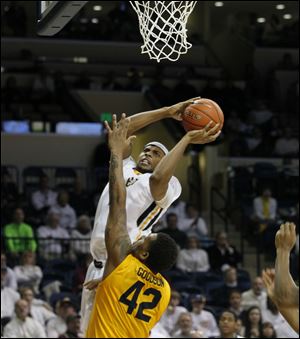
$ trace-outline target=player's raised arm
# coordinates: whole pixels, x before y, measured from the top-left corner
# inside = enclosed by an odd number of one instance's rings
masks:
[[[164,198],[167,191],[169,182],[171,178],[175,171],[175,169],[185,151],[186,147],[190,144],[203,144],[211,142],[215,140],[219,136],[220,130],[218,133],[219,126],[218,124],[212,127],[210,122],[206,127],[200,130],[195,130],[187,132],[185,135],[175,146],[160,162],[155,169],[153,173],[150,178],[150,185],[151,193],[155,201],[159,201]]]
[[[129,122],[128,135],[129,136],[152,123],[159,121],[165,118],[172,118],[178,120],[182,120],[182,115],[186,107],[192,103],[201,97],[195,97],[197,98],[192,98],[183,102],[178,103],[171,106],[160,108],[155,110],[138,113],[130,117],[126,118]]]
[[[116,115],[113,115],[112,129],[106,122],[105,124],[108,131],[108,140],[111,153],[109,172],[109,213],[105,233],[105,240],[108,258],[107,261],[106,274],[120,264],[126,256],[131,243],[126,226],[126,192],[123,174],[123,164],[122,166],[123,153],[131,142],[134,136],[127,138],[129,122],[126,118],[126,114],[122,114],[121,120],[117,123]]]
[[[275,266],[275,293],[278,305],[279,304],[283,303],[287,306],[294,307],[299,307],[299,287],[295,283],[292,278],[289,270],[290,254],[296,242],[296,227],[294,223],[285,222],[287,223],[282,224],[279,230],[276,234],[275,241],[276,250],[277,252]]]

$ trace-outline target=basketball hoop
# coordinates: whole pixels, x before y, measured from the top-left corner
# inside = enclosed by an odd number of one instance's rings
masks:
[[[141,46],[141,53],[143,54],[147,53],[151,59],[156,59],[158,63],[163,59],[167,59],[171,61],[177,61],[181,54],[187,53],[188,49],[192,47],[192,44],[187,41],[187,31],[186,27],[189,16],[193,10],[197,2],[198,1],[130,1],[131,5],[138,15],[140,32],[145,43]]]

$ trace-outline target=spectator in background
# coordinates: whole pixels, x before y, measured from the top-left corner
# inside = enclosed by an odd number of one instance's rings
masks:
[[[161,232],[165,233],[172,237],[179,246],[181,248],[183,248],[184,247],[186,243],[187,235],[182,231],[178,228],[178,218],[176,214],[174,213],[168,213],[167,216],[167,228],[164,229],[159,232]]]
[[[277,338],[277,334],[273,325],[271,322],[263,322],[262,327],[262,338]]]
[[[189,236],[187,240],[186,249],[180,249],[177,260],[177,265],[176,263],[177,268],[185,272],[207,272],[210,268],[209,262],[208,255],[206,251],[200,248],[200,243],[199,239],[195,236]]]
[[[42,325],[38,321],[34,319],[29,316],[29,306],[26,300],[21,299],[16,302],[15,307],[15,312],[16,316],[5,326],[4,331],[4,337],[9,338],[47,338],[45,331]]]
[[[180,220],[185,217],[186,212],[186,203],[183,201],[179,199],[176,199],[173,204],[169,207],[168,212],[171,213],[175,213],[178,217],[179,221]]]
[[[180,220],[179,229],[183,231],[188,235],[195,236],[199,238],[200,240],[206,236],[207,236],[208,232],[207,226],[204,220],[204,219],[199,216],[199,212],[195,206],[191,204],[187,204],[186,207],[186,213],[185,217]]]
[[[71,232],[71,238],[70,249],[71,255],[75,260],[81,256],[81,255],[90,253],[90,241],[92,229],[91,221],[89,216],[85,215],[82,215],[78,218],[77,223],[77,228]]]
[[[166,311],[162,316],[159,322],[170,335],[178,330],[177,322],[181,313],[188,312],[186,308],[182,306],[179,306],[181,297],[180,293],[172,289],[169,305]]]
[[[262,336],[262,319],[261,312],[260,308],[256,306],[251,306],[248,310],[245,316],[244,326],[243,335],[247,338],[261,338]]]
[[[44,301],[40,299],[36,299],[34,296],[34,290],[30,287],[24,287],[20,288],[21,299],[25,300],[28,302],[29,310],[29,316],[37,321],[45,328],[46,323],[51,319],[55,317],[55,315],[52,311],[49,305]]]
[[[286,129],[285,127],[283,134],[276,142],[274,148],[274,155],[282,157],[298,157],[299,149],[299,139],[293,136],[293,132],[291,128],[287,127]]]
[[[91,210],[91,201],[89,193],[83,188],[82,182],[78,176],[75,180],[74,184],[74,188],[70,193],[70,204],[74,209],[75,210],[77,215],[85,214],[89,214]]]
[[[41,257],[47,260],[55,259],[56,258],[60,258],[64,252],[64,246],[66,245],[66,241],[70,238],[69,234],[64,228],[60,227],[59,223],[60,219],[60,215],[56,212],[50,211],[47,216],[46,221],[46,225],[38,228],[37,232],[39,240],[39,253]]]
[[[30,251],[35,252],[37,247],[36,241],[35,241],[32,227],[24,222],[24,212],[22,208],[15,208],[13,216],[13,222],[5,226],[4,231],[4,236],[7,237],[6,242],[7,250],[7,254],[15,264],[18,262],[20,254],[26,251]]]
[[[61,191],[58,195],[57,199],[57,203],[55,205],[51,207],[50,212],[55,212],[53,213],[59,214],[59,225],[66,230],[69,231],[75,228],[76,224],[76,213],[74,209],[69,205],[69,196],[68,192],[64,191]]]
[[[257,197],[253,200],[253,219],[256,224],[258,224],[258,231],[263,232],[267,227],[272,226],[276,223],[277,211],[277,200],[272,197],[272,192],[269,187],[265,187],[262,191],[261,196]]]
[[[253,306],[259,307],[262,311],[266,309],[267,295],[265,290],[264,289],[263,281],[261,277],[258,276],[253,280],[251,289],[242,293],[242,306],[245,311],[246,311],[251,307],[255,307]]]
[[[14,307],[15,303],[20,297],[19,293],[10,287],[7,287],[4,285],[5,283],[7,272],[7,267],[1,264],[1,323],[3,318],[8,318],[12,317],[14,311]]]
[[[48,338],[57,338],[61,335],[67,332],[67,325],[66,321],[69,316],[75,316],[77,315],[76,310],[74,306],[71,302],[69,298],[63,298],[56,303],[55,308],[56,317],[49,320],[46,326],[46,329]]]
[[[23,252],[21,259],[21,265],[16,266],[14,267],[14,271],[16,275],[19,287],[23,285],[30,286],[31,286],[36,294],[39,294],[39,286],[43,276],[43,273],[40,267],[36,265],[36,254],[33,252],[26,251],[28,252]]]
[[[192,318],[190,313],[188,312],[180,313],[177,324],[178,326],[178,330],[173,333],[172,334],[172,338],[203,338],[203,333],[199,330],[195,330],[193,327]]]
[[[206,299],[204,295],[196,295],[191,298],[192,309],[191,313],[193,325],[193,327],[203,333],[203,337],[207,338],[210,337],[218,336],[219,332],[216,320],[211,312],[205,310],[204,308],[206,304]]]
[[[65,333],[60,335],[59,338],[81,338],[80,321],[80,316],[78,315],[71,315],[67,317],[66,320],[67,329]]]
[[[236,314],[237,317],[242,318],[243,314],[243,309],[241,305],[242,298],[241,293],[239,290],[234,289],[230,292],[229,296],[229,300],[228,302],[229,306],[229,310]]]
[[[237,276],[237,272],[236,268],[232,267],[230,267],[223,273],[224,279],[224,284],[211,292],[212,297],[216,306],[229,307],[228,302],[231,291],[235,290],[239,290],[240,291],[241,289],[238,282]]]
[[[236,268],[241,260],[241,256],[234,246],[230,245],[228,241],[227,233],[223,231],[216,233],[215,240],[215,244],[208,249],[209,258],[210,264],[211,269],[215,270],[219,270],[223,271],[227,269],[231,266]]]
[[[1,267],[6,267],[6,272],[5,279],[3,284],[4,287],[8,287],[11,288],[16,291],[18,286],[17,282],[17,278],[15,273],[12,269],[7,266],[7,262],[5,253],[1,252]]]
[[[43,221],[49,209],[50,208],[56,204],[57,198],[57,193],[50,189],[49,186],[49,179],[47,175],[42,175],[40,178],[40,185],[39,190],[36,191],[32,193],[31,201],[36,213],[40,213],[39,214]]]
[[[151,332],[149,338],[171,338],[171,336],[169,334],[163,327],[160,323],[159,321],[151,330]]]
[[[231,310],[226,310],[221,313],[219,320],[220,339],[221,338],[242,338],[242,337],[238,335],[238,319],[234,312],[229,311]]]

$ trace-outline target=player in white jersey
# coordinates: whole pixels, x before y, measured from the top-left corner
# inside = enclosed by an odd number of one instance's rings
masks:
[[[123,170],[127,193],[126,205],[127,215],[127,225],[131,241],[134,241],[141,236],[145,236],[151,232],[152,227],[166,211],[169,206],[181,195],[181,186],[177,178],[173,176],[176,166],[189,143],[207,143],[215,140],[219,134],[216,131],[218,126],[213,128],[208,127],[200,131],[189,132],[189,138],[182,138],[173,149],[170,153],[165,146],[158,142],[150,142],[145,146],[143,152],[139,155],[137,165],[131,157],[125,157],[130,154],[124,155]],[[109,203],[108,184],[101,195],[97,208],[91,242],[91,252],[95,261],[89,267],[85,280],[87,282],[101,278],[103,272],[102,268],[106,257],[106,253],[104,241],[104,235],[105,227],[108,215]],[[157,110],[138,114],[129,118],[130,122],[128,135],[131,135],[140,129],[156,121],[169,117],[181,120],[181,115],[186,107],[188,105],[196,99],[192,99],[185,102]],[[85,287],[82,292],[82,305],[81,309],[83,330],[88,325],[89,313],[92,307],[94,296],[94,291],[88,291]],[[190,135],[194,133],[195,134],[191,140]]]

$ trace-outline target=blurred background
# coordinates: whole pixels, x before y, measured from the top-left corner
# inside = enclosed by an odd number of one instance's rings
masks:
[[[37,319],[42,324],[47,336],[53,338],[68,332],[79,335],[77,314],[79,310],[81,287],[90,258],[89,241],[98,199],[107,181],[109,153],[102,121],[110,121],[113,113],[129,115],[177,103],[199,95],[216,101],[224,111],[225,123],[222,133],[216,142],[207,146],[190,146],[175,172],[183,187],[182,196],[156,226],[156,231],[166,232],[174,237],[182,251],[181,260],[167,276],[174,291],[172,309],[183,306],[192,313],[196,299],[215,320],[225,307],[235,307],[230,300],[232,289],[240,296],[236,311],[241,318],[245,337],[249,307],[242,295],[256,286],[263,267],[274,266],[274,236],[281,222],[291,220],[298,226],[299,200],[299,44],[299,1],[198,1],[188,23],[188,39],[194,46],[176,62],[164,61],[158,63],[139,53],[142,43],[137,16],[127,1],[89,1],[57,35],[50,37],[37,35],[38,1],[1,1],[1,295],[1,323],[3,329],[13,316],[15,303],[28,287],[36,298],[28,304],[39,314],[47,309],[48,313]],[[132,154],[137,157],[146,143],[156,138],[171,149],[185,133],[179,121],[166,119],[142,130],[138,135]],[[262,322],[271,321],[279,337],[296,337],[292,331],[282,332],[282,318],[268,316],[267,305],[260,307]],[[218,335],[217,323],[213,326],[204,316],[192,326],[203,328],[206,337]],[[161,320],[161,336],[173,335],[177,318],[174,314],[169,320]],[[299,273],[298,246],[292,252],[291,271],[297,281]],[[26,225],[26,232],[11,233],[7,225]],[[2,298],[2,286],[12,289]],[[62,324],[61,329],[53,332],[58,323]]]

